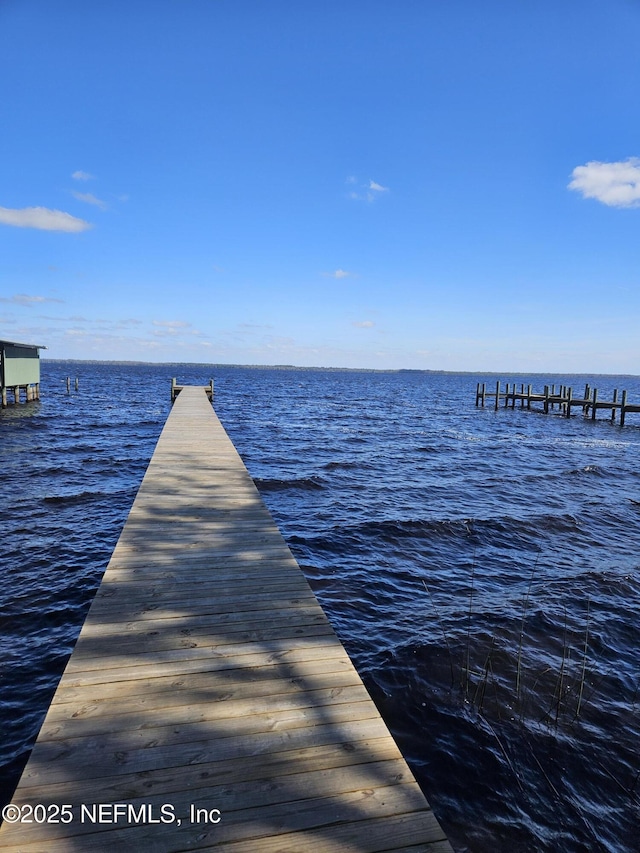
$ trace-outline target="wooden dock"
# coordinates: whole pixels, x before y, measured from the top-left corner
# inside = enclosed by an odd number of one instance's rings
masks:
[[[615,423],[618,412],[620,426],[624,426],[627,413],[640,413],[640,405],[628,402],[627,390],[623,390],[620,396],[618,389],[614,389],[612,400],[603,400],[598,398],[598,389],[586,384],[583,396],[575,396],[571,387],[559,385],[557,391],[555,385],[545,385],[542,393],[532,391],[532,385],[521,383],[519,391],[516,383],[511,384],[507,382],[505,390],[501,391],[501,382],[497,381],[495,391],[487,391],[486,383],[477,382],[475,405],[485,407],[485,400],[494,399],[494,410],[498,410],[503,400],[505,408],[514,408],[519,400],[521,408],[532,409],[532,403],[542,403],[544,413],[547,414],[557,409],[567,418],[571,417],[573,409],[580,409],[583,415],[595,421],[597,412],[601,410],[609,410],[611,423]]]
[[[452,853],[446,837],[258,493],[246,469],[201,388],[181,386],[126,523],[67,666],[0,831],[0,850],[32,853],[211,850],[220,853]]]

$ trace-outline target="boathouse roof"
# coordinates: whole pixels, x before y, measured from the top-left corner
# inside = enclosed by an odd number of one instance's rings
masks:
[[[26,348],[35,349],[47,349],[47,347],[43,345],[11,341],[0,339],[0,347],[10,346]]]

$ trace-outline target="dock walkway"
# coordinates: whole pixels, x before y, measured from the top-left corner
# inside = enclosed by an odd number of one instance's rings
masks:
[[[205,389],[185,386],[179,392],[15,794],[13,813],[33,822],[5,822],[0,830],[0,850],[29,853],[214,850],[219,853],[444,853],[452,848],[258,493],[246,469],[208,401]]]

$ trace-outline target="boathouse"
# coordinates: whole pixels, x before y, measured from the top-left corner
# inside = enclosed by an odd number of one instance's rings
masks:
[[[26,401],[39,399],[40,375],[40,363],[39,350],[47,348],[41,345],[29,344],[0,340],[0,380],[2,407],[6,407],[8,403],[8,392],[13,393],[13,403],[21,403],[21,393],[24,388]]]

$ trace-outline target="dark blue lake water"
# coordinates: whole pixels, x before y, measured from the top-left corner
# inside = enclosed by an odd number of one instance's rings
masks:
[[[44,362],[41,401],[0,412],[2,535],[0,605],[0,800],[9,800],[168,414],[170,377],[188,384],[204,384],[215,377],[215,408],[457,850],[478,853],[638,851],[640,847],[640,617],[640,415],[630,415],[623,430],[601,413],[595,423],[575,411],[574,416],[474,407],[476,382],[487,376],[191,366]],[[570,384],[578,394],[588,380],[606,400],[615,386],[640,403],[640,380],[636,377],[509,376],[509,381]],[[66,395],[67,375],[79,378],[79,391]]]

